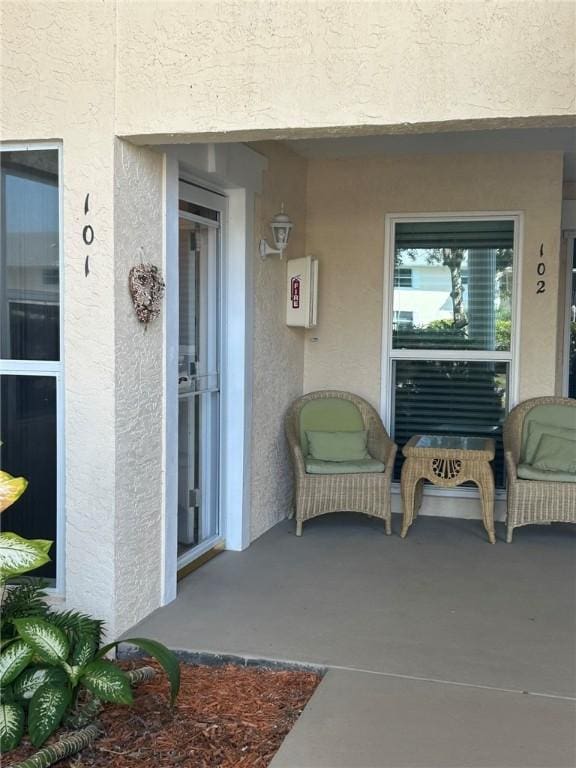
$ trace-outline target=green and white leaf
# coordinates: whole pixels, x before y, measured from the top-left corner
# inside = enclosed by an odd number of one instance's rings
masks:
[[[56,687],[67,685],[68,679],[66,672],[62,669],[57,667],[43,667],[35,666],[27,669],[14,681],[13,688],[14,695],[18,700],[28,701],[42,685],[49,684]]]
[[[25,640],[42,660],[51,664],[58,664],[63,662],[67,659],[69,652],[69,642],[62,630],[43,619],[25,618],[18,619],[13,622],[21,638]]]
[[[63,664],[69,679],[73,687],[77,685],[85,668],[77,665],[73,665]]]
[[[87,665],[81,678],[81,682],[96,696],[104,701],[122,704],[131,704],[133,699],[129,678],[117,666],[110,662],[103,660],[96,660]]]
[[[122,643],[131,644],[142,650],[157,661],[163,668],[170,682],[171,694],[171,704],[173,705],[178,693],[180,685],[180,664],[176,654],[161,643],[157,641],[145,638],[128,638],[121,641],[116,641],[101,648],[98,655],[101,657],[105,656],[110,650],[117,647]]]
[[[12,577],[35,569],[50,561],[48,554],[52,542],[45,540],[29,540],[10,532],[0,533],[0,579],[5,580]]]
[[[93,638],[84,638],[75,643],[72,654],[71,653],[70,663],[75,666],[82,667],[86,666],[89,662],[93,660],[99,647]]]
[[[12,703],[4,703],[0,705],[0,752],[4,753],[15,748],[20,743],[24,730],[24,722],[25,718],[23,706]]]
[[[41,685],[31,699],[28,712],[28,730],[30,739],[34,746],[41,746],[44,742],[58,727],[71,701],[71,693],[68,687],[56,687],[49,684]]]
[[[32,647],[23,640],[17,640],[0,653],[0,685],[7,685],[17,678],[20,673],[25,669],[31,660],[34,654]]]

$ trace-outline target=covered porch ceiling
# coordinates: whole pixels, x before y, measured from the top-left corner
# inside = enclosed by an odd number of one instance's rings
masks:
[[[291,139],[286,142],[293,151],[309,159],[357,157],[368,155],[390,154],[395,155],[418,154],[489,153],[556,151],[564,153],[564,181],[576,181],[576,127],[525,127],[487,130],[442,131],[431,133],[410,133],[300,139]]]
[[[296,153],[308,159],[359,157],[369,155],[446,154],[457,153],[497,153],[555,151],[564,153],[564,181],[576,181],[576,118],[529,119],[474,121],[395,126],[351,126],[347,128],[283,129],[248,131],[233,131],[229,133],[199,134],[193,132],[173,134],[143,135],[127,135],[121,137],[139,145],[156,146],[160,145],[222,143],[273,141],[283,141]]]

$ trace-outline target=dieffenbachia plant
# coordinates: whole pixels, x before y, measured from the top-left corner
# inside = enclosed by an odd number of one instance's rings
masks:
[[[6,580],[33,570],[47,563],[50,559],[48,553],[53,542],[42,540],[28,540],[14,533],[2,532],[0,536],[0,583],[5,584]],[[27,486],[27,481],[22,477],[14,477],[0,470],[0,512],[4,512],[9,507],[23,494]]]
[[[105,657],[119,645],[118,641],[101,647],[102,622],[75,611],[54,612],[46,605],[41,587],[30,582],[6,586],[6,581],[40,567],[50,560],[48,553],[52,542],[40,540],[30,541],[10,532],[0,534],[0,582],[3,590],[2,633],[0,659],[0,752],[16,748],[27,729],[30,741],[39,747],[77,707],[79,693],[84,688],[94,700],[124,704],[132,704],[131,677]],[[143,638],[133,638],[122,641],[136,646],[157,660],[169,677],[172,705],[178,693],[180,681],[179,663],[175,654],[158,642]],[[26,489],[27,481],[0,471],[0,511],[7,509]]]
[[[71,641],[71,632],[59,627],[59,623],[71,627],[83,620],[88,625],[89,619],[72,611],[65,614],[50,614],[45,618],[28,618],[13,621],[19,636],[0,653],[0,687],[2,698],[0,709],[0,747],[2,751],[13,749],[18,745],[24,733],[26,718],[28,735],[33,745],[40,746],[59,727],[65,715],[75,708],[78,694],[83,687],[97,700],[119,704],[131,704],[133,700],[130,677],[114,663],[105,658],[108,652],[118,646],[120,642],[113,642],[99,649],[94,629],[81,633],[75,643]],[[179,690],[180,671],[177,656],[160,643],[145,638],[133,638],[123,641],[138,647],[159,662],[169,678],[172,705]]]

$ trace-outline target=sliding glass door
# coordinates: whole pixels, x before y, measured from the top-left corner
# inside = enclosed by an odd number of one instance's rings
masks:
[[[220,445],[220,292],[222,207],[216,195],[214,203],[221,209],[205,205],[207,192],[182,182],[180,192],[178,271],[179,279],[178,433],[178,568],[182,568],[219,542],[221,533],[219,487]]]

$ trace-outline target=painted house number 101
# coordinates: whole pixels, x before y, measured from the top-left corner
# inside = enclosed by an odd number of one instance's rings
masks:
[[[544,246],[541,242],[539,255],[540,259],[537,265],[537,275],[541,278],[537,280],[537,288],[536,293],[539,294],[545,293],[546,287],[546,283],[544,277],[546,270],[546,265],[544,261]]]
[[[84,245],[88,247],[93,244],[95,237],[94,230],[91,224],[85,224],[82,231],[82,237]],[[87,193],[85,198],[84,207],[84,216],[87,217],[90,211],[89,202],[90,193]],[[85,258],[85,275],[87,278],[90,272],[89,255],[88,253]]]

